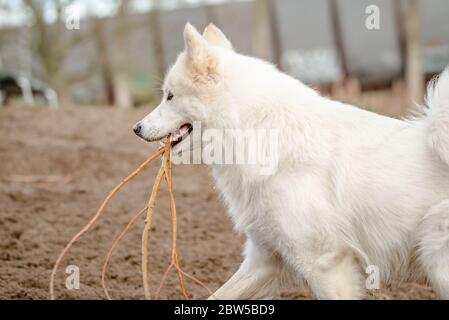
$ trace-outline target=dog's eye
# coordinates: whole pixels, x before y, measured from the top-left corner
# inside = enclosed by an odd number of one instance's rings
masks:
[[[170,90],[167,95],[167,101],[168,101],[172,100],[174,96],[172,92]]]

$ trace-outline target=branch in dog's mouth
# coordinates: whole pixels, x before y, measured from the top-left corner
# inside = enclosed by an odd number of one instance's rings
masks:
[[[190,123],[186,123],[182,125],[172,134],[172,146],[174,146],[181,142],[184,139],[192,132],[193,128],[193,127]]]

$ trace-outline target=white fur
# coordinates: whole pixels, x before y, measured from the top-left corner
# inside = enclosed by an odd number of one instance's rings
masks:
[[[365,267],[374,264],[379,268],[382,284],[390,284],[402,280],[429,281],[442,298],[449,297],[449,70],[442,74],[439,80],[430,87],[426,116],[407,121],[392,119],[323,97],[297,80],[281,72],[266,62],[234,52],[228,40],[213,25],[207,28],[203,37],[188,23],[184,33],[186,48],[167,75],[163,90],[175,93],[173,101],[165,101],[142,121],[145,139],[156,140],[176,129],[183,122],[201,121],[204,128],[275,128],[280,130],[280,163],[272,176],[263,176],[243,165],[214,166],[211,171],[237,230],[245,234],[247,239],[244,262],[234,276],[210,298],[223,299],[270,298],[288,286],[296,285],[304,279],[319,299],[358,299],[365,295]]]

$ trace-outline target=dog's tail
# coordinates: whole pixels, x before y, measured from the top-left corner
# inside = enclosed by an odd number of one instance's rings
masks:
[[[426,115],[425,120],[427,124],[427,134],[428,144],[433,151],[437,154],[440,159],[449,165],[449,67],[447,67],[440,75],[431,80],[428,86],[427,91],[426,103],[427,107],[425,111]]]

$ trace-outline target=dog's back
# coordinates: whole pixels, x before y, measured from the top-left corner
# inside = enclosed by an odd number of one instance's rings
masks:
[[[449,66],[442,74],[431,82],[428,87],[428,93],[426,101],[427,106],[426,115],[427,128],[428,132],[428,143],[430,147],[439,157],[444,162],[449,165]]]

